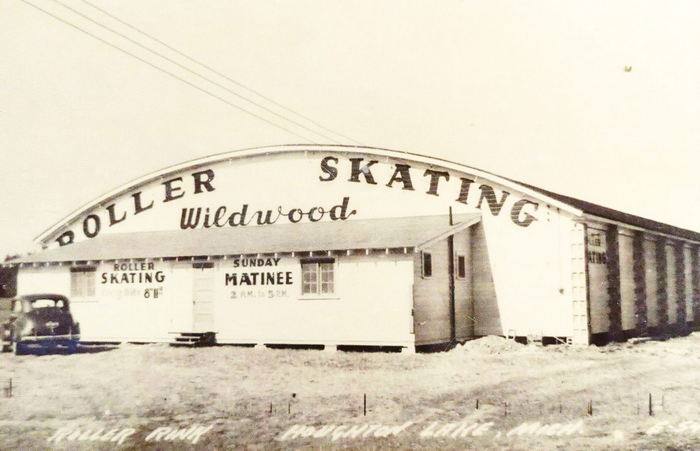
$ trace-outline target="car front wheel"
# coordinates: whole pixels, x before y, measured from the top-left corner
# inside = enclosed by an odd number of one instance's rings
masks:
[[[74,354],[78,352],[78,341],[72,339],[68,345],[68,353],[70,354]]]

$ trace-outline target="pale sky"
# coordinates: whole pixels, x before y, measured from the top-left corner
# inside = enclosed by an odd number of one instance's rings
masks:
[[[694,1],[355,1],[317,0],[184,1],[162,0],[120,1],[90,0],[93,4],[272,99],[363,144],[445,158],[558,192],[700,232],[700,186],[696,175],[700,160],[700,5]],[[0,255],[30,250],[35,236],[79,206],[136,177],[182,161],[245,147],[309,142],[256,119],[86,35],[19,0],[0,0],[0,141],[3,214],[0,218]],[[131,43],[110,34],[52,0],[26,0],[149,60],[161,61]],[[148,40],[79,0],[59,1],[135,39]],[[173,73],[200,83],[200,79],[164,61]],[[234,103],[246,103],[212,85],[205,85]],[[187,61],[171,52],[169,56],[182,63]]]

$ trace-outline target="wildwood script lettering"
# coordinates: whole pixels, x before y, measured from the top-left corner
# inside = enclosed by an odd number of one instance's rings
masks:
[[[348,211],[350,198],[345,196],[340,204],[327,208],[316,206],[306,209],[298,208],[284,209],[281,205],[275,210],[258,210],[250,213],[248,204],[243,204],[241,208],[232,212],[224,205],[214,209],[198,207],[194,208],[182,208],[180,228],[185,229],[220,227],[231,227],[246,226],[254,222],[258,225],[270,225],[275,223],[284,216],[289,223],[298,223],[305,217],[311,222],[317,222],[323,219],[326,213],[331,220],[345,220],[356,213],[356,209]]]

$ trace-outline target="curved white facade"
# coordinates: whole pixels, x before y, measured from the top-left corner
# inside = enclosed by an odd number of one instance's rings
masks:
[[[350,345],[386,345],[411,348],[491,334],[536,338],[550,337],[586,345],[593,334],[635,329],[642,308],[652,327],[665,321],[691,322],[700,302],[694,299],[696,244],[680,238],[669,243],[660,266],[635,255],[651,252],[631,240],[641,231],[648,240],[667,240],[669,236],[593,216],[530,187],[463,165],[424,156],[368,147],[293,145],[242,150],[194,160],[144,176],[110,192],[75,211],[36,238],[42,251],[19,260],[19,292],[52,291],[70,296],[88,341],[170,341],[173,334],[213,332],[220,343]],[[649,274],[663,273],[666,280],[638,280],[640,268],[633,269],[633,258],[646,260]],[[646,283],[638,293],[652,292],[652,284],[673,292],[640,298],[634,287]]]

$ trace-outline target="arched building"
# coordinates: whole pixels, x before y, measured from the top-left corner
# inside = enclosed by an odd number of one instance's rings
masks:
[[[169,342],[180,334],[214,333],[218,343],[347,346],[397,346],[407,349],[492,334],[583,344],[651,333],[683,333],[700,320],[700,280],[698,256],[700,234],[566,197],[460,164],[419,155],[367,147],[312,145],[291,145],[235,151],[191,161],[139,178],[72,212],[36,238],[41,250],[5,264],[18,268],[18,293],[53,292],[69,296],[85,341]]]

